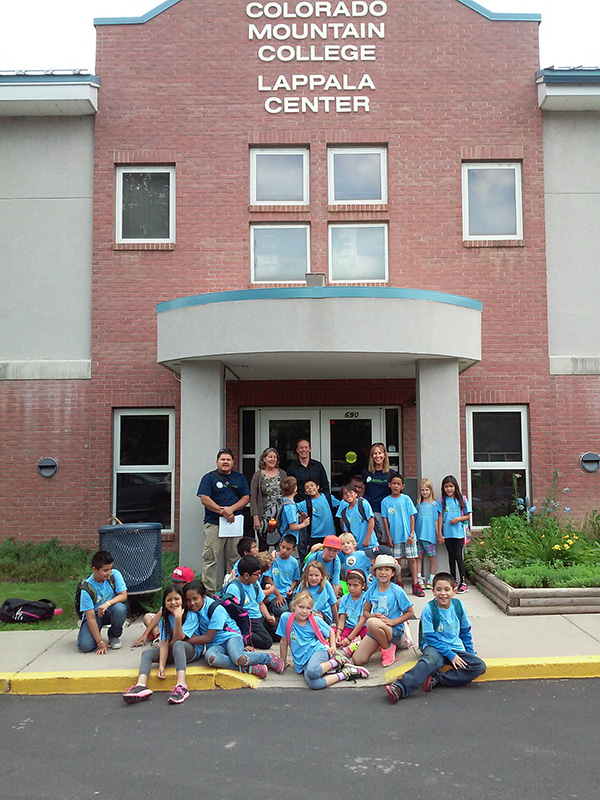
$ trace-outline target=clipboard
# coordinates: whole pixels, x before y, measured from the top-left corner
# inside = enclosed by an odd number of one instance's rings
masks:
[[[230,523],[223,517],[219,517],[219,538],[224,538],[239,537],[243,536],[244,530],[244,517],[242,513],[234,516],[234,522]]]

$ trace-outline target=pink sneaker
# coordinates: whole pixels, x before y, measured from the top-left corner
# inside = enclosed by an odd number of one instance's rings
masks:
[[[381,649],[382,665],[383,667],[387,667],[394,663],[396,659],[396,644],[391,644],[389,648],[385,649]]]
[[[267,666],[274,671],[279,674],[283,672],[285,666],[283,660],[277,656],[271,655],[269,664]]]
[[[251,665],[248,671],[251,674],[253,674],[261,678],[266,678],[268,673],[267,665],[262,664],[255,665]]]

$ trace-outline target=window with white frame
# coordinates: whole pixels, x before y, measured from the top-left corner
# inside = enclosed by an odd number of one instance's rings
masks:
[[[165,530],[173,530],[173,493],[175,448],[174,435],[175,414],[173,409],[123,409],[114,411],[113,450],[114,455],[113,476],[113,514],[124,523],[160,522]]]
[[[388,280],[388,231],[387,224],[375,223],[366,223],[362,224],[330,224],[329,229],[329,279],[330,283],[375,282]]]
[[[483,240],[490,239],[519,240],[523,238],[521,173],[521,163],[505,163],[482,162],[478,163],[463,163],[462,170],[463,240]]]
[[[268,149],[252,148],[250,152],[250,204],[255,205],[265,204],[272,205],[305,205],[309,203],[309,152],[307,148],[299,149],[286,149],[272,148]]]
[[[250,229],[251,279],[255,283],[271,283],[304,282],[306,273],[310,271],[310,230],[308,225],[278,224],[276,225],[252,225]]]
[[[116,177],[116,243],[175,243],[175,168],[171,166],[118,166]]]
[[[510,514],[514,509],[515,481],[518,497],[525,499],[529,494],[529,463],[527,406],[467,406],[467,453],[470,489],[469,497],[473,508],[473,525],[478,526],[488,525],[492,517]]]
[[[328,201],[330,205],[337,204],[387,204],[387,152],[385,147],[367,147],[335,148],[328,148]]]

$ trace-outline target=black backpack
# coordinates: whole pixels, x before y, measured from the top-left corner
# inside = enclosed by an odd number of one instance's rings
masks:
[[[367,521],[366,513],[364,509],[364,503],[363,498],[359,497],[357,500],[359,513],[363,522]],[[351,528],[348,520],[347,511],[346,507],[341,511],[341,516],[348,532],[351,532]]]
[[[80,605],[80,600],[82,591],[86,591],[90,596],[92,601],[92,605],[95,606],[97,601],[97,593],[93,586],[86,580],[82,580],[78,584],[76,588],[74,600],[75,612],[78,618],[81,614]],[[116,585],[114,576],[111,574],[107,580],[112,589],[116,594]]]
[[[326,498],[332,515],[335,535],[339,536],[342,531],[341,530],[340,519],[336,516],[336,512],[333,506],[332,497],[329,492],[324,491],[320,493]],[[308,515],[311,519],[311,523],[308,527],[309,536],[312,535],[312,524],[313,506],[311,497],[307,496],[305,501]],[[362,512],[364,516],[364,510]]]
[[[4,601],[0,609],[0,621],[7,622],[38,622],[53,618],[56,605],[53,601],[46,599],[41,599],[37,601],[27,600],[16,598],[11,598]]]
[[[238,625],[244,641],[244,645],[252,645],[252,636],[251,621],[248,611],[244,608],[243,598],[241,604],[237,597],[228,591],[229,586],[235,583],[240,589],[240,594],[242,598],[246,597],[248,588],[237,579],[234,579],[216,596],[207,610],[209,621],[217,605],[222,606],[233,621]],[[258,598],[258,589],[255,585],[256,598]]]

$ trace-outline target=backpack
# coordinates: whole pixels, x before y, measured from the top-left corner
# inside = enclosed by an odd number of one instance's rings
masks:
[[[75,612],[78,617],[82,614],[80,607],[80,600],[82,591],[85,591],[89,594],[92,601],[92,605],[95,607],[98,598],[97,593],[93,586],[86,580],[82,580],[78,584],[76,588],[74,600]],[[114,576],[111,574],[107,580],[112,589],[116,594],[116,585]]]
[[[243,603],[233,594],[229,592],[229,588],[234,584],[238,586],[240,590],[241,597],[247,597],[246,586],[237,579],[233,579],[221,593],[216,595],[207,612],[209,620],[214,612],[215,608],[219,605],[223,607],[229,616],[239,627],[245,646],[252,645],[252,628],[249,613],[245,608]],[[255,585],[256,597],[258,599],[258,589]]]
[[[432,599],[427,605],[430,606],[432,613],[432,622],[434,630],[437,630],[440,623],[440,618],[439,607],[436,600]],[[464,610],[461,601],[454,597],[453,596],[451,603],[451,609],[452,607],[460,623],[462,623]],[[419,631],[418,636],[419,648],[422,652],[427,643],[423,633],[422,619],[419,620]]]
[[[38,622],[53,618],[56,607],[56,603],[47,599],[41,599],[37,601],[27,600],[19,598],[11,598],[4,601],[0,608],[0,621],[7,622]]]
[[[329,646],[329,642],[325,638],[319,627],[314,615],[315,614],[311,612],[308,617],[308,620],[319,641],[324,645]],[[286,640],[291,647],[291,633],[295,617],[291,612],[286,625]]]
[[[294,504],[294,501],[289,498],[285,498],[276,502],[275,506],[270,509],[267,509],[267,516],[270,512],[275,521],[275,526],[273,529],[269,528],[267,532],[267,544],[271,546],[275,545],[280,541],[281,537],[280,529],[284,505]]]
[[[359,497],[357,501],[358,505],[358,509],[363,522],[367,521],[366,514],[364,508],[364,503],[363,498]],[[351,528],[348,519],[346,506],[341,512],[341,517],[343,520],[347,531],[351,533]]]

